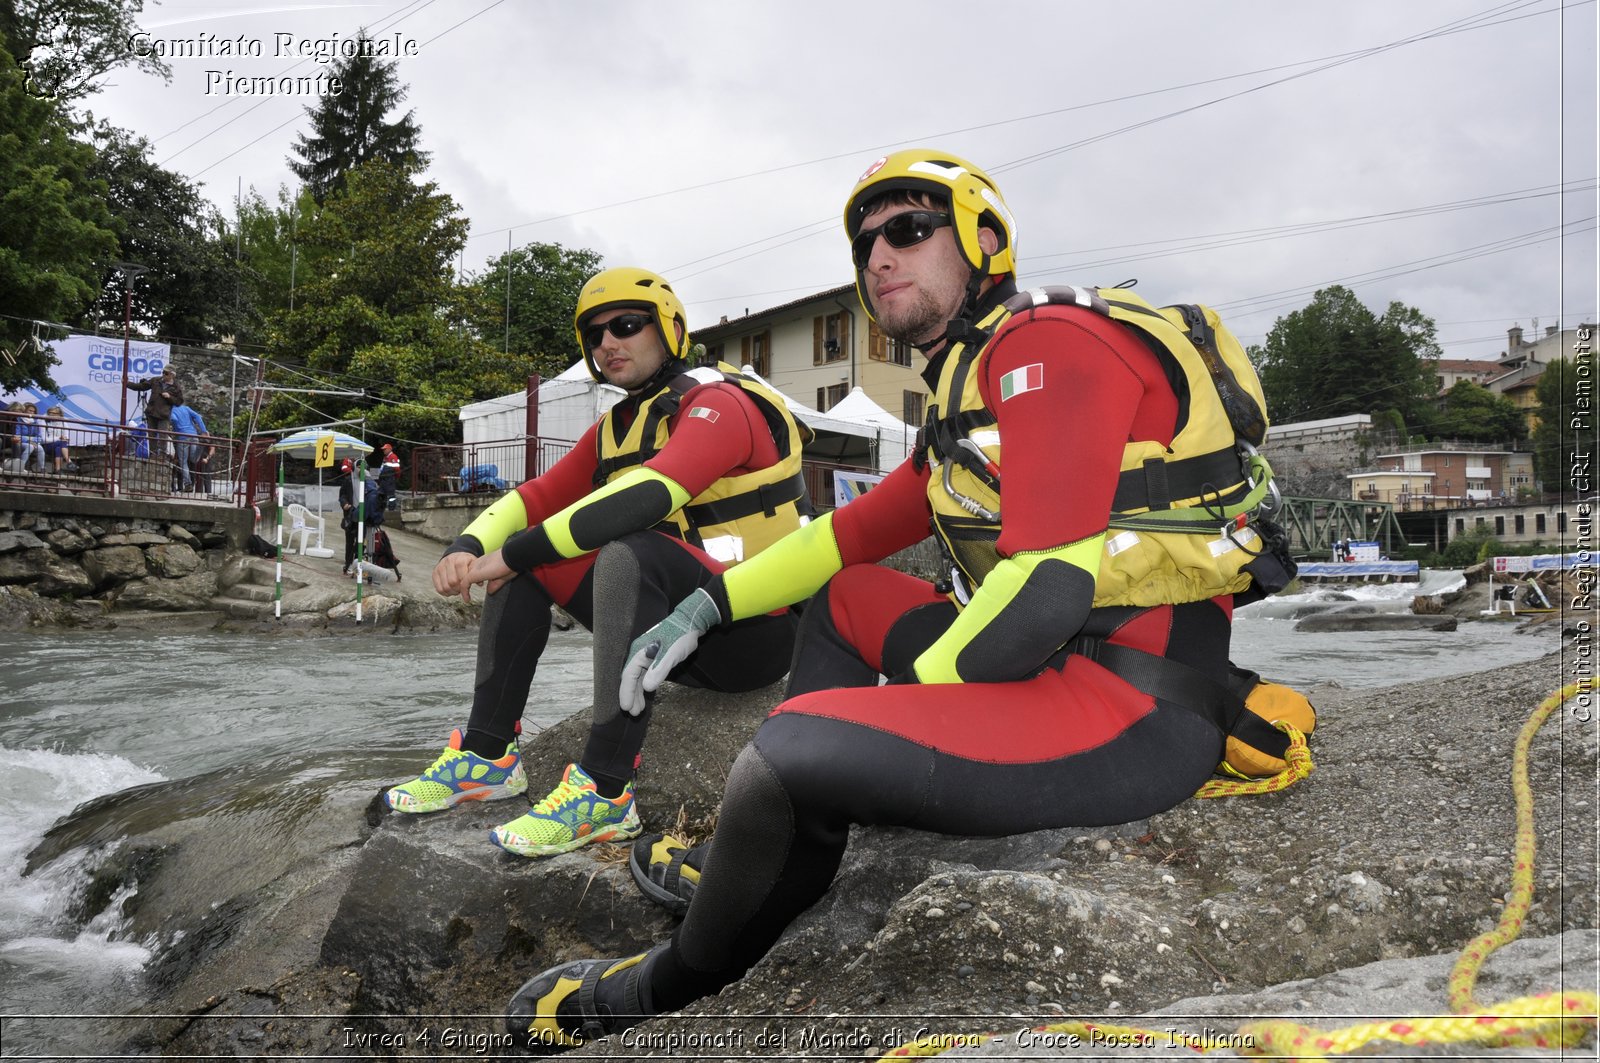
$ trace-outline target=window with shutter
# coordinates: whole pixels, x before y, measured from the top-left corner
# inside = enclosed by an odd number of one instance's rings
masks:
[[[889,356],[887,338],[875,322],[870,322],[868,327],[869,331],[868,338],[868,358],[875,361],[887,361]]]

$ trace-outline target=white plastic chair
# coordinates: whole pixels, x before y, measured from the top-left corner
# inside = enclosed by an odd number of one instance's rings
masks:
[[[299,536],[298,553],[303,555],[317,551],[316,557],[323,551],[324,518],[297,503],[290,503],[284,508],[287,522],[285,545],[287,549],[295,550],[295,537]],[[311,537],[315,534],[315,545],[311,546]]]

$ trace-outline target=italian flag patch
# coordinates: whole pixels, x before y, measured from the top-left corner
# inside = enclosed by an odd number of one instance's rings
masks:
[[[714,423],[719,417],[718,412],[711,408],[700,406],[695,406],[689,410],[687,416],[692,417],[698,417]]]
[[[1001,402],[1022,394],[1042,389],[1043,385],[1043,363],[1034,363],[1014,370],[1004,375],[1000,380]]]

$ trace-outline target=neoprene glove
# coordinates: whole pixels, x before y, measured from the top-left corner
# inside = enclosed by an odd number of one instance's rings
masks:
[[[705,589],[698,589],[680,603],[668,616],[633,641],[623,672],[619,694],[621,711],[636,717],[646,708],[646,694],[655,692],[673,669],[694,653],[702,636],[722,620],[711,595]]]

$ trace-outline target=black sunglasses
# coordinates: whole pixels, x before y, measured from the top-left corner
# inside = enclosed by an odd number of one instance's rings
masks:
[[[937,229],[951,224],[951,218],[948,213],[923,210],[911,210],[895,215],[878,227],[863,230],[852,240],[852,256],[857,269],[865,269],[878,236],[882,235],[892,248],[902,249],[913,246],[930,238]]]
[[[602,341],[606,332],[619,339],[624,339],[635,335],[651,323],[650,315],[642,313],[631,313],[617,316],[604,323],[587,326],[582,331],[582,338],[586,349],[592,350],[598,348]]]

